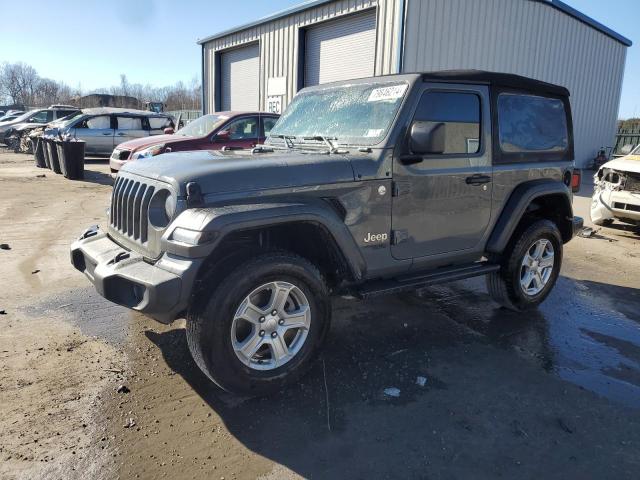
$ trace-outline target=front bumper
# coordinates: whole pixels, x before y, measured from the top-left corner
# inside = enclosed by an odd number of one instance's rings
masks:
[[[633,192],[622,190],[613,190],[604,188],[596,191],[592,199],[591,212],[591,217],[593,221],[599,221],[613,219],[619,219],[625,221],[636,222],[640,222],[640,193]]]
[[[143,256],[122,247],[96,226],[89,229],[71,246],[71,261],[75,268],[83,273],[91,281],[98,292],[107,300],[143,313],[163,323],[168,323],[177,318],[187,309],[193,285],[202,259],[192,259],[166,254],[154,263],[147,262]]]

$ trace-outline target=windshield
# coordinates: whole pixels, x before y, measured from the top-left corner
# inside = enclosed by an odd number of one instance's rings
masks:
[[[85,115],[84,113],[80,112],[77,113],[71,116],[64,117],[55,123],[55,124],[60,126],[61,127],[65,127],[69,125],[76,120]]]
[[[202,116],[188,124],[176,132],[177,135],[198,137],[207,135],[229,118],[225,116],[211,114]]]
[[[329,138],[341,144],[373,145],[379,143],[384,137],[395,116],[407,90],[408,83],[385,83],[345,85],[299,93],[270,132],[270,139],[282,135],[302,140],[306,137],[314,137],[321,136]]]

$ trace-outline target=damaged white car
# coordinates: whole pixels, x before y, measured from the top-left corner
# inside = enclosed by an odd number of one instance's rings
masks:
[[[609,161],[600,167],[594,177],[594,193],[592,199],[590,214],[592,222],[596,225],[609,225],[615,220],[640,226],[640,144],[628,155]]]

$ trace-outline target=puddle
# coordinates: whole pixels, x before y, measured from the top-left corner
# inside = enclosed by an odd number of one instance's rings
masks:
[[[482,280],[475,279],[425,290],[420,296],[425,300],[434,303],[453,320],[485,336],[489,342],[514,349],[538,363],[541,367],[563,379],[624,405],[640,408],[640,307],[640,298],[637,290],[592,282],[576,281],[562,276],[548,299],[537,310],[520,314],[497,308],[487,295]]]

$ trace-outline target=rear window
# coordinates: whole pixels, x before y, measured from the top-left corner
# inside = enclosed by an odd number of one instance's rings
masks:
[[[559,99],[530,95],[503,93],[498,96],[498,109],[499,139],[501,150],[506,153],[526,153],[565,152],[569,147],[567,116],[563,101]]]

